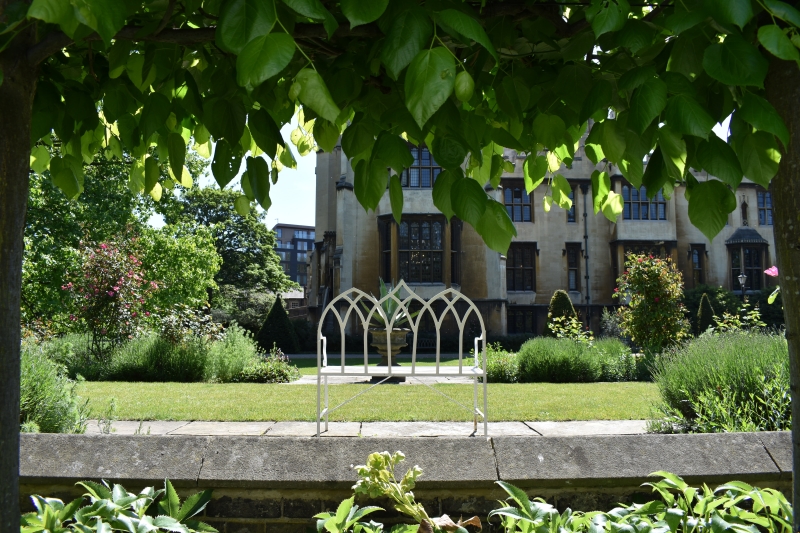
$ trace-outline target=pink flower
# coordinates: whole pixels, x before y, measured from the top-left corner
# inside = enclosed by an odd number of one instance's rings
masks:
[[[150,316],[150,312],[149,311],[145,311],[145,316],[148,317]]]
[[[151,281],[150,284],[153,289],[158,289],[158,286],[156,282],[155,281]]]
[[[70,315],[69,319],[73,321],[77,320],[77,317],[74,315]]]
[[[115,293],[113,292],[115,291],[109,291],[107,292],[108,296],[113,297]]]
[[[619,290],[619,289],[615,287],[614,290],[614,292],[618,292]]]
[[[655,297],[654,300],[655,302],[659,302],[660,301],[659,297]]]
[[[119,287],[117,286],[113,286],[115,287],[112,287],[114,291],[118,291],[117,292],[119,291]]]
[[[777,267],[773,266],[764,271],[765,274],[772,277],[777,277],[779,273]]]
[[[643,258],[639,257],[641,258],[638,258],[638,263],[642,263],[643,262]]]
[[[108,246],[104,243],[99,246],[104,250],[108,248]]]
[[[131,316],[134,317],[138,316],[137,315],[137,312],[133,312]]]

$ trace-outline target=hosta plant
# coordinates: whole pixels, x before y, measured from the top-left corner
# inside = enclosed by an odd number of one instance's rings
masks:
[[[194,518],[204,509],[211,498],[211,491],[207,490],[188,497],[182,504],[170,481],[165,479],[165,488],[159,490],[149,487],[136,494],[129,492],[119,484],[111,485],[104,481],[100,483],[85,481],[76,484],[87,490],[84,495],[68,503],[56,498],[47,498],[37,495],[31,497],[36,510],[22,515],[20,533],[109,533],[113,530],[140,533],[167,531],[174,533],[189,533],[193,532],[216,533],[216,529]],[[90,503],[85,505],[87,496]]]

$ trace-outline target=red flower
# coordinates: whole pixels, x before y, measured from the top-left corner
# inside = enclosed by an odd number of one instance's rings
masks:
[[[660,298],[659,300],[659,297],[655,297],[654,300],[655,302],[659,302]]]

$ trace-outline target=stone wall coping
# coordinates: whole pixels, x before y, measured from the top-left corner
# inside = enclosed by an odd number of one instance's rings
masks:
[[[177,486],[270,489],[349,489],[357,478],[352,466],[365,463],[369,452],[402,450],[406,455],[405,468],[418,464],[424,471],[417,485],[421,489],[491,488],[499,478],[524,487],[589,486],[607,487],[639,485],[654,471],[665,470],[680,475],[690,482],[716,483],[731,480],[785,481],[791,478],[791,441],[789,432],[679,435],[630,435],[567,437],[384,438],[226,437],[180,436],[22,434],[20,449],[20,483],[66,485],[85,479],[104,479],[131,486],[161,483],[167,477]]]

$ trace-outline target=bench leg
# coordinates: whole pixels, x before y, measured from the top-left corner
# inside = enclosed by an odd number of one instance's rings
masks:
[[[474,433],[477,433],[478,413],[477,415],[478,405],[478,390],[477,377],[473,377],[474,392],[473,405],[474,429]]]
[[[320,437],[321,401],[321,380],[320,375],[318,372],[317,381],[317,418],[317,426],[316,437]]]
[[[484,430],[484,437],[488,436],[488,408],[487,385],[488,378],[484,375],[483,384],[483,403],[484,408],[483,412]]]
[[[328,380],[327,374],[324,379],[325,381],[325,431],[328,432],[328,423],[329,417],[328,413],[329,403]]]

